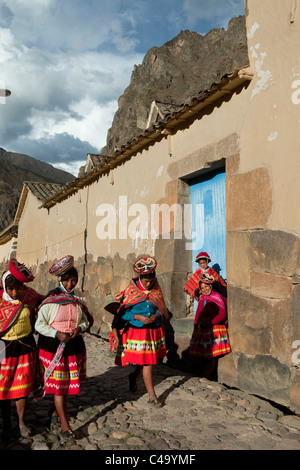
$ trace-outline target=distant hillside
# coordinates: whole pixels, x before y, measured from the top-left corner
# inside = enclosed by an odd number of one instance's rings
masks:
[[[8,152],[0,147],[0,231],[7,227],[13,220],[18,204],[24,181],[43,182],[49,182],[63,184],[74,180],[74,175],[55,168],[53,166],[35,159],[27,155]]]
[[[61,184],[66,184],[66,183],[74,180],[75,178],[73,174],[58,169],[47,163],[38,160],[28,155],[10,152],[0,148],[0,159],[3,159],[20,168],[39,175],[45,178],[49,181]],[[1,179],[1,173],[0,176]]]

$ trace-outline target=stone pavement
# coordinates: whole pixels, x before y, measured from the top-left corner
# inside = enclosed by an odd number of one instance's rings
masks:
[[[48,410],[52,401],[49,395],[37,402],[30,398],[27,410],[27,422],[32,430],[32,436],[26,439],[18,437],[17,426],[15,439],[8,443],[0,442],[0,450],[73,450],[132,451],[145,450],[171,453],[205,450],[300,450],[300,418],[274,406],[265,400],[236,389],[229,388],[219,383],[208,381],[185,372],[172,369],[164,364],[153,367],[156,392],[164,402],[164,406],[158,410],[147,403],[147,394],[141,376],[138,380],[138,392],[132,394],[128,388],[128,375],[133,366],[121,368],[114,365],[114,357],[109,351],[108,341],[86,333],[85,338],[88,357],[88,381],[82,385],[80,396],[68,398],[68,408],[71,426],[78,436],[75,440],[64,441],[57,429],[48,429]],[[13,425],[17,424],[14,411]]]

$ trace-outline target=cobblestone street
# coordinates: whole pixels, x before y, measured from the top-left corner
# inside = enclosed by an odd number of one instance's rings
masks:
[[[0,449],[9,451],[22,450],[74,450],[131,451],[143,450],[156,451],[180,452],[208,450],[300,450],[300,418],[274,406],[267,401],[239,390],[229,388],[219,383],[209,381],[169,367],[164,364],[154,367],[154,377],[156,392],[165,405],[158,410],[147,403],[147,394],[141,377],[138,381],[138,392],[130,393],[128,386],[128,376],[132,366],[121,368],[114,366],[114,357],[109,352],[109,345],[107,341],[86,333],[85,338],[88,357],[88,381],[82,385],[80,396],[68,398],[68,408],[71,427],[76,433],[76,439],[63,441],[58,429],[49,429],[48,411],[52,402],[48,395],[39,402],[30,398],[27,411],[27,422],[33,431],[31,437],[25,439],[18,436],[16,419],[14,410],[13,424],[16,430],[16,437],[9,443],[1,442]]]

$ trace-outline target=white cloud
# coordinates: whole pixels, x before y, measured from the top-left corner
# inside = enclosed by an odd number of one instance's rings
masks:
[[[86,160],[82,160],[77,162],[76,161],[68,163],[55,163],[52,165],[56,168],[70,173],[77,177],[79,172],[80,168],[86,164]]]
[[[1,29],[0,34],[0,55],[3,65],[1,80],[12,91],[12,95],[5,109],[6,113],[0,114],[0,122],[2,130],[6,127],[6,132],[2,134],[2,138],[13,141],[18,137],[36,140],[49,136],[66,133],[89,143],[100,151],[106,143],[106,135],[117,109],[117,100],[129,83],[134,64],[142,62],[143,57],[138,54],[127,54],[119,55],[111,53],[83,52],[64,53],[43,51],[35,47],[29,48],[18,44],[17,40],[8,29]]]
[[[71,113],[56,111],[48,112],[36,110],[32,111],[29,121],[32,127],[30,138],[35,139],[42,139],[47,137],[65,133],[81,140],[89,142],[92,146],[99,149],[99,152],[106,142],[106,138],[107,130],[111,125],[114,115],[117,109],[117,101],[112,101],[106,104],[98,104],[89,98],[85,98],[70,106]]]

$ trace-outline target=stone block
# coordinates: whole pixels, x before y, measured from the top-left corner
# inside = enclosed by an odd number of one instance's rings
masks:
[[[273,316],[272,314],[273,308],[272,302],[267,300],[256,297],[248,291],[237,287],[228,286],[228,312],[229,332],[232,349],[236,352],[248,354],[270,354],[272,335],[271,337]]]
[[[192,253],[187,254],[186,245],[186,241],[184,238],[180,239],[174,239],[172,234],[170,239],[166,239],[158,238],[155,243],[155,256],[158,262],[157,273],[172,272],[170,271],[181,272],[187,272],[191,269],[192,261]]]
[[[245,232],[228,232],[226,238],[226,256],[227,280],[231,285],[238,286],[246,288],[250,286],[250,271],[249,248],[249,233]]]
[[[209,163],[225,158],[234,153],[237,153],[237,149],[234,143],[234,139],[229,137],[228,143],[226,145],[226,138],[219,141],[219,142],[200,148],[181,159],[170,163],[168,167],[168,175],[174,180],[194,173],[197,174],[202,169],[209,167]]]
[[[165,273],[158,276],[158,280],[163,293],[164,298],[166,306],[170,310],[172,314],[174,319],[181,318],[185,318],[187,313],[186,302],[186,295],[183,290],[183,287],[186,281],[186,275],[183,273],[169,272],[171,273]]]
[[[290,392],[290,408],[294,411],[299,414],[300,412],[300,371],[296,370],[292,376]]]
[[[96,262],[91,261],[85,264],[85,274],[91,275],[96,273],[97,269],[97,265]]]
[[[293,289],[291,297],[290,311],[291,313],[291,343],[296,340],[300,340],[300,285],[296,285]]]
[[[232,352],[222,357],[218,360],[218,382],[223,383],[229,386],[234,387],[238,387],[239,384],[238,379],[238,369],[237,371],[238,354]]]
[[[265,228],[271,215],[273,202],[272,199],[272,188],[270,175],[268,168],[259,168],[249,172],[233,175],[228,177],[226,183],[226,204],[227,210],[226,219],[227,231],[251,229]]]
[[[291,279],[284,276],[282,276],[266,273],[257,272],[253,271],[250,275],[250,285],[252,293],[257,296],[271,298],[279,299],[283,299],[288,298],[291,294],[292,286]]]
[[[299,257],[300,239],[296,235],[281,231],[265,230],[250,233],[249,257],[250,261],[250,270],[271,273],[278,275],[293,276],[297,274],[299,275]]]
[[[99,270],[99,283],[102,284],[106,284],[112,281],[114,273],[113,272],[113,268],[111,264],[103,264]]]
[[[123,276],[127,268],[126,260],[120,257],[119,253],[116,253],[113,259],[113,272],[114,276]]]
[[[90,275],[85,278],[85,289],[86,289],[91,293],[95,292],[97,289],[99,285],[100,280],[98,274],[95,273]]]
[[[133,270],[133,265],[136,260],[139,256],[138,256],[134,253],[129,253],[126,258],[126,266],[125,271],[123,274],[128,280],[129,281],[135,274]]]
[[[242,354],[239,358],[238,363],[239,388],[246,390],[254,394],[267,398],[283,405],[288,406],[290,402],[290,392],[291,372],[289,367],[285,364],[280,363],[278,360],[266,355],[261,355],[251,356]]]
[[[293,340],[293,330],[292,319],[291,302],[291,299],[273,301],[271,332],[270,330],[271,344],[270,354],[281,362],[292,365],[292,352],[291,348]],[[300,340],[300,331],[298,328],[299,336]]]
[[[174,330],[175,334],[179,335],[186,336],[190,339],[192,335],[194,327],[194,318],[181,318],[177,319],[173,319],[171,322],[172,326]]]
[[[216,143],[216,153],[215,158],[216,160],[220,160],[222,158],[227,158],[230,156],[234,156],[238,154],[239,154],[240,149],[239,136],[237,133],[232,133]]]
[[[226,159],[226,177],[231,176],[234,174],[238,173],[240,164],[240,154],[235,154],[237,155],[233,155]]]
[[[127,279],[122,276],[114,276],[110,284],[111,288],[111,294],[116,295],[125,289],[128,285],[128,279]]]

